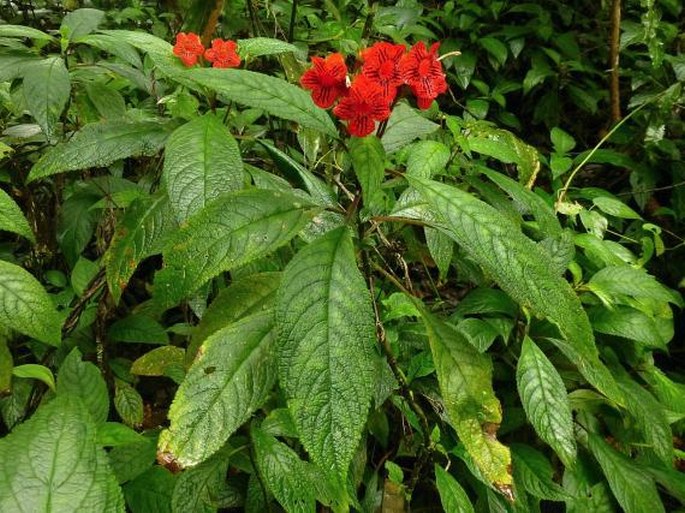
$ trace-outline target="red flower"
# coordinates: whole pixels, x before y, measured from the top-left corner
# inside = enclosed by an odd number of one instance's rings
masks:
[[[187,34],[182,32],[176,35],[176,43],[173,48],[173,53],[179,57],[185,66],[194,66],[197,62],[199,57],[203,55],[204,51],[204,47],[198,35],[194,33],[189,33]]]
[[[348,131],[351,136],[363,137],[372,133],[375,127],[374,121],[382,121],[388,118],[390,114],[389,104],[382,87],[363,75],[359,75],[354,80],[347,94],[339,103],[332,112],[341,119],[348,121]]]
[[[400,72],[399,63],[406,50],[404,45],[393,44],[386,42],[378,42],[371,47],[362,51],[361,55],[364,62],[361,73],[381,86],[390,104],[393,101],[397,93],[397,88],[402,85],[404,81]]]
[[[399,66],[402,78],[411,88],[417,99],[419,108],[427,109],[438,95],[447,91],[447,85],[442,65],[437,58],[439,43],[434,43],[428,51],[423,42],[418,42],[401,60]]]
[[[212,63],[212,67],[217,68],[230,68],[239,66],[241,61],[240,56],[236,53],[237,43],[234,41],[224,41],[220,39],[214,39],[212,42],[212,47],[206,50],[204,54],[206,60]]]
[[[315,104],[322,108],[328,108],[332,106],[337,99],[345,94],[347,90],[347,68],[345,64],[343,56],[339,53],[333,53],[324,59],[317,57],[312,57],[312,62],[313,66],[303,74],[300,80],[300,84],[306,89],[312,90],[312,97]]]

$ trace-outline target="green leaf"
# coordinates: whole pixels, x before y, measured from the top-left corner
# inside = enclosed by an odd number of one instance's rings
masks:
[[[532,495],[540,499],[555,501],[563,501],[569,498],[569,494],[558,484],[553,480],[554,470],[551,463],[546,458],[543,454],[529,446],[520,444],[512,444],[511,448],[512,452],[514,473],[517,483],[522,485],[525,490]]]
[[[104,447],[112,447],[121,446],[138,443],[146,440],[143,436],[127,426],[117,422],[104,422],[97,427],[97,435],[96,440],[98,445]]]
[[[120,380],[115,380],[115,395],[113,400],[116,411],[124,422],[128,425],[136,428],[142,424],[144,411],[143,406],[143,401],[140,395],[132,386],[125,382]]]
[[[382,144],[385,150],[388,154],[398,150],[405,146],[417,138],[430,134],[438,129],[439,125],[423,117],[414,109],[403,103],[399,103],[394,108],[388,121],[386,130],[381,139]]]
[[[41,178],[68,171],[107,166],[118,160],[130,157],[154,156],[164,144],[168,136],[168,128],[164,123],[147,121],[131,122],[120,120],[113,120],[88,124],[76,133],[68,142],[62,143],[47,151],[31,169],[27,182],[31,182]]]
[[[165,269],[157,273],[155,284],[155,294],[165,306],[172,306],[212,278],[223,272],[247,263],[272,252],[293,238],[313,216],[314,210],[302,198],[289,193],[254,189],[227,194],[216,200],[190,219],[176,232],[164,250]]]
[[[0,305],[0,324],[53,346],[59,346],[61,342],[61,329],[62,319],[56,310],[50,297],[38,281],[29,273],[19,266],[0,260]]]
[[[69,394],[80,398],[91,414],[93,419],[97,423],[101,423],[107,420],[109,412],[109,396],[107,386],[98,368],[93,363],[81,361],[81,352],[75,347],[65,359],[59,369],[57,384],[57,395]]]
[[[240,154],[240,149],[229,131],[215,114],[207,114],[176,129],[169,138],[165,148],[163,175],[172,207],[179,222],[183,222],[223,193],[231,192],[243,188],[244,182],[243,164]]]
[[[540,167],[539,157],[536,149],[522,141],[509,131],[495,127],[485,122],[477,122],[469,125],[466,135],[468,149],[493,158],[508,164],[516,164],[520,182],[530,188],[534,182]]]
[[[593,275],[587,285],[590,290],[613,295],[625,295],[637,298],[643,298],[672,303],[682,307],[684,302],[680,296],[667,288],[643,270],[626,265],[622,266],[607,266]]]
[[[538,223],[541,230],[548,236],[559,236],[562,232],[562,228],[553,210],[544,200],[544,199],[515,181],[501,173],[486,169],[481,171],[499,187],[507,193],[516,204],[519,209],[532,214]]]
[[[111,85],[101,82],[92,82],[87,84],[85,88],[87,96],[101,118],[112,120],[124,117],[126,110],[125,99],[117,89]]]
[[[123,487],[127,505],[132,513],[172,513],[171,506],[172,497],[176,482],[175,476],[165,468],[160,466],[153,466]]]
[[[594,197],[592,201],[594,205],[606,214],[626,219],[642,219],[640,215],[620,200],[604,196]]]
[[[653,318],[640,311],[627,306],[616,305],[612,310],[602,307],[593,307],[587,311],[594,330],[597,332],[625,338],[636,341],[650,348],[667,350],[667,344],[660,334]]]
[[[33,513],[71,513],[75,511],[86,511],[94,513],[121,513],[125,511],[123,497],[115,478],[108,465],[106,453],[96,445],[96,429],[85,407],[79,399],[67,394],[56,398],[47,404],[41,406],[33,417],[17,427],[7,436],[0,440],[0,491],[0,511],[29,511]]]
[[[256,37],[247,39],[237,39],[238,48],[238,52],[241,57],[245,59],[268,55],[276,55],[290,52],[298,54],[300,50],[294,45],[277,39],[262,37]]]
[[[275,294],[280,284],[281,274],[276,272],[268,272],[251,275],[233,282],[230,286],[222,290],[212,302],[199,323],[193,330],[191,340],[186,353],[186,363],[190,364],[204,341],[215,332],[244,317],[264,310],[270,307],[275,298]]]
[[[85,44],[111,54],[118,57],[135,68],[142,68],[142,62],[139,54],[135,48],[129,44],[111,35],[97,33],[99,34],[89,34],[78,39],[78,43]]]
[[[452,513],[474,513],[473,507],[466,493],[456,479],[439,465],[435,465],[434,469],[437,486],[443,508],[444,511]]]
[[[666,513],[652,478],[638,467],[634,461],[610,446],[600,437],[592,433],[588,433],[588,448],[599,464],[609,484],[614,496],[626,513]]]
[[[251,435],[255,454],[256,464],[265,486],[288,513],[314,513],[316,510],[314,485],[310,481],[311,474],[307,466],[290,447],[285,445],[272,436],[257,428],[252,428]]]
[[[324,181],[287,154],[275,147],[259,139],[259,142],[267,151],[278,167],[288,178],[297,183],[299,182],[309,193],[315,203],[322,206],[336,208],[337,204],[336,195]],[[255,182],[259,188],[267,188],[260,186]]]
[[[553,365],[529,337],[525,336],[517,366],[516,377],[517,386],[526,415],[540,437],[553,448],[562,461],[567,466],[574,466],[577,451],[573,429],[573,420],[565,386],[558,372]]]
[[[4,397],[12,393],[12,372],[14,364],[12,354],[7,344],[6,338],[0,335],[0,397]],[[11,429],[11,425],[7,427]]]
[[[23,87],[26,104],[32,116],[40,126],[47,140],[52,143],[56,142],[57,138],[55,132],[61,114],[70,96],[71,86],[69,74],[62,58],[57,56],[44,59],[28,65],[24,69],[24,76]]]
[[[224,484],[229,463],[229,459],[224,451],[220,451],[204,462],[183,472],[178,476],[173,492],[171,504],[171,513],[216,513],[217,509],[216,505],[221,489]]]
[[[285,268],[277,301],[277,325],[279,333],[279,377],[303,445],[315,463],[341,486],[345,483],[349,466],[359,442],[375,387],[375,360],[373,350],[375,342],[374,316],[369,293],[364,280],[357,267],[353,243],[347,228],[343,227],[329,232],[300,250]]]
[[[576,146],[576,142],[574,138],[566,132],[558,127],[553,127],[550,133],[551,140],[554,147],[554,151],[560,154],[566,154],[570,152]]]
[[[583,356],[582,360],[573,359],[587,380],[609,397],[620,403],[621,395],[611,375],[600,360],[594,341],[591,326],[578,298],[568,283],[549,266],[546,252],[521,233],[518,227],[492,207],[459,189],[432,181],[410,177],[410,182],[420,193],[439,219],[436,227],[442,230],[464,248],[469,256],[478,262],[506,293],[534,314],[546,317],[557,326],[573,351]]]
[[[13,375],[20,378],[29,378],[38,380],[44,383],[53,391],[56,389],[54,377],[52,372],[48,367],[37,364],[22,364],[24,365],[15,366],[12,370]]]
[[[111,324],[108,330],[108,338],[114,342],[135,343],[156,344],[165,345],[169,343],[169,339],[165,328],[152,318],[141,314],[132,314]]]
[[[130,371],[132,374],[144,376],[164,376],[166,371],[170,367],[182,367],[185,360],[185,350],[175,346],[168,345],[152,349],[133,362]]]
[[[196,84],[216,92],[224,98],[246,106],[260,109],[272,115],[296,122],[305,127],[311,128],[333,137],[338,137],[338,132],[327,112],[314,104],[308,92],[299,87],[289,83],[282,79],[246,70],[236,69],[194,68],[185,71],[182,76]]]
[[[633,380],[625,371],[618,379],[619,386],[623,389],[626,400],[626,408],[643,436],[646,443],[668,468],[672,466],[674,457],[673,440],[673,434],[663,407],[654,396]]]
[[[28,26],[16,25],[0,25],[0,37],[5,37],[28,38],[48,41],[54,39],[50,35],[40,30]]]
[[[81,8],[68,13],[63,19],[60,28],[60,32],[66,39],[71,41],[87,35],[95,30],[105,16],[104,12],[96,9],[88,8]]]
[[[97,264],[80,256],[72,270],[71,277],[71,285],[77,296],[82,297],[91,282],[96,276],[100,269]]]
[[[221,448],[225,442],[265,401],[275,381],[274,339],[272,313],[268,311],[253,315],[219,330],[208,338],[179,388],[169,411],[170,427],[160,437],[159,452],[184,467],[201,463]]]
[[[348,143],[350,160],[358,181],[362,189],[364,206],[371,209],[375,210],[383,206],[383,193],[381,189],[381,185],[384,179],[386,160],[385,152],[380,141],[374,134],[363,138],[351,138]]]
[[[115,302],[119,300],[122,292],[140,262],[150,255],[161,252],[163,243],[167,234],[177,226],[166,192],[149,198],[136,201],[126,212],[116,229],[104,258],[107,282]]]
[[[495,436],[498,427],[502,420],[501,406],[493,391],[492,380],[492,363],[488,355],[479,353],[462,334],[453,327],[430,314],[422,307],[422,315],[426,328],[436,370],[441,393],[449,420],[484,479],[506,495],[512,495],[511,455],[508,448],[501,444]]]
[[[452,240],[448,236],[432,227],[426,226],[424,230],[427,245],[429,252],[439,271],[439,275],[440,279],[445,279],[449,270],[454,251],[454,245]]]
[[[113,447],[108,453],[110,464],[116,476],[119,483],[122,484],[135,478],[144,472],[154,464],[156,456],[156,447],[155,438],[147,437],[143,437],[143,441]]]
[[[450,149],[444,144],[437,141],[428,140],[426,141],[420,141],[413,145],[407,161],[406,174],[428,179],[436,174],[440,174],[446,171],[446,166],[450,158]]]
[[[4,190],[0,189],[0,230],[11,232],[22,236],[34,243],[35,243],[35,236],[29,224],[20,208],[8,194]]]

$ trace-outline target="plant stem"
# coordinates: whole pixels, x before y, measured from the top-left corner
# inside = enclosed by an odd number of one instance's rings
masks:
[[[287,40],[290,43],[292,43],[294,39],[294,34],[298,4],[298,0],[293,0],[289,25]]]
[[[611,10],[611,25],[610,48],[610,92],[611,114],[611,121],[615,123],[621,119],[620,97],[619,78],[620,33],[621,13],[621,0],[613,0]]]

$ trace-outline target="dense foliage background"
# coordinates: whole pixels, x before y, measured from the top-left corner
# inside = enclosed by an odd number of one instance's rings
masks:
[[[261,511],[648,512],[685,511],[685,372],[682,289],[685,285],[684,5],[678,0],[416,2],[412,0],[37,1],[0,3],[0,511],[169,512]],[[372,136],[352,137],[343,118],[315,105],[299,80],[314,58],[342,53],[351,78],[361,73],[361,53],[381,40],[407,46],[438,43],[448,89],[425,110],[405,85]],[[216,38],[236,41],[240,65],[216,70],[207,59],[187,68],[172,50],[178,33],[197,33],[206,48]]]

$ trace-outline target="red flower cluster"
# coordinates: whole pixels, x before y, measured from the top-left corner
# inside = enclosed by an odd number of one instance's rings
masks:
[[[239,66],[241,61],[240,56],[236,53],[237,45],[235,41],[217,39],[213,39],[211,48],[205,49],[198,35],[194,33],[182,33],[177,34],[175,46],[173,48],[173,53],[179,57],[185,66],[194,66],[202,56],[216,68],[230,68]]]
[[[419,42],[408,51],[405,46],[386,42],[379,42],[361,52],[362,65],[360,71],[350,83],[347,70],[342,54],[334,53],[325,58],[312,57],[313,66],[302,75],[300,82],[305,89],[311,90],[314,103],[321,108],[330,108],[339,100],[333,111],[340,119],[348,121],[348,132],[354,136],[363,137],[372,133],[375,127],[375,121],[383,121],[390,116],[391,107],[401,86],[407,85],[416,97],[419,108],[427,109],[438,95],[447,91],[447,85],[442,66],[437,54],[439,43],[434,43],[428,50],[423,42]]]

